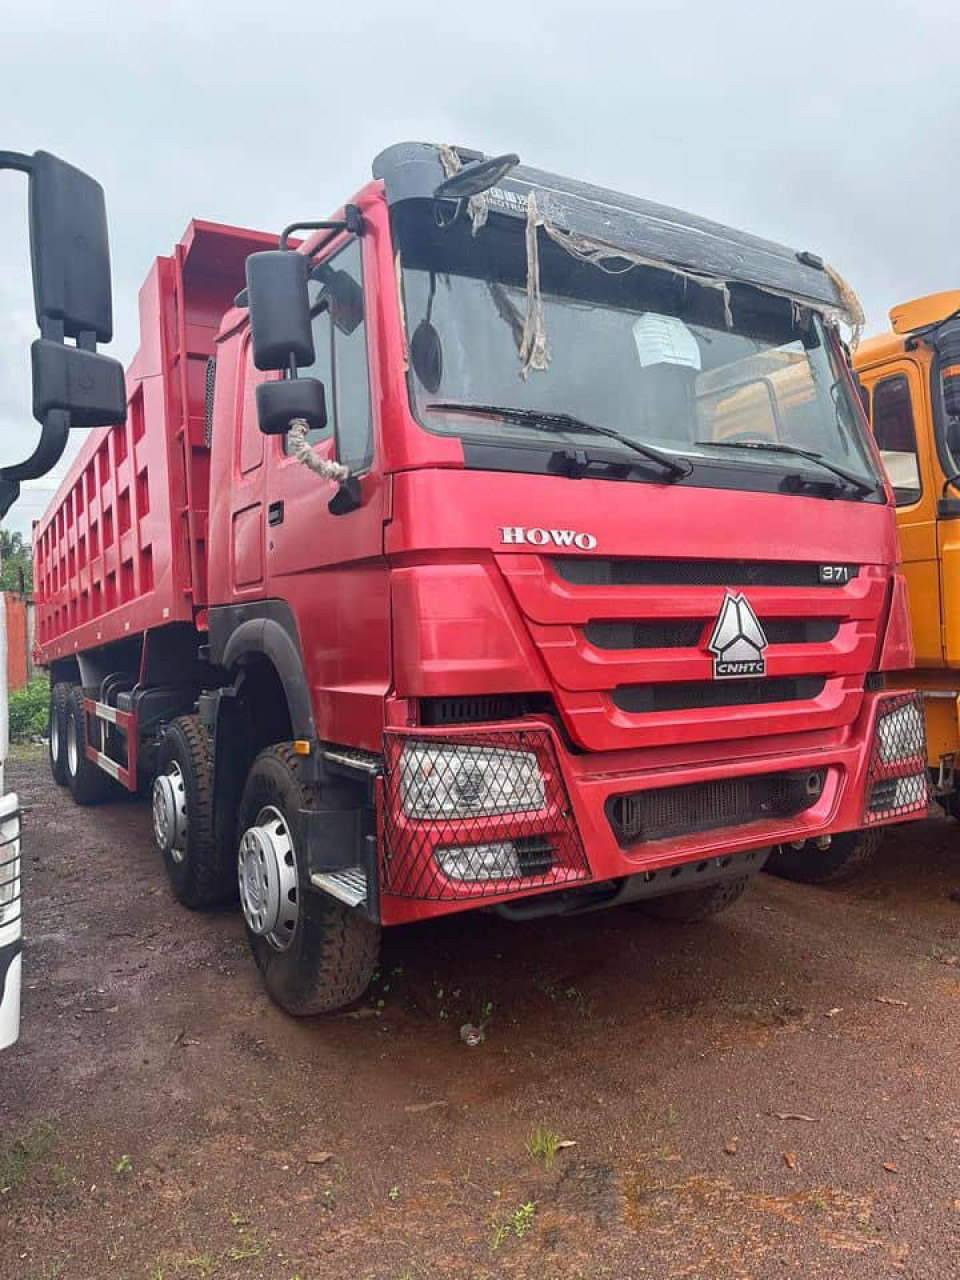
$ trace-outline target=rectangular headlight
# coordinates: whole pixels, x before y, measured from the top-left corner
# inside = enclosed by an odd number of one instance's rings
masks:
[[[534,812],[544,809],[546,803],[545,784],[536,754],[531,751],[450,744],[427,745],[422,743],[410,743],[404,749],[400,769],[403,811],[407,817],[418,819],[455,818]]]
[[[903,760],[925,756],[925,727],[922,707],[915,701],[910,701],[878,717],[877,732],[880,761],[885,764],[893,764]]]

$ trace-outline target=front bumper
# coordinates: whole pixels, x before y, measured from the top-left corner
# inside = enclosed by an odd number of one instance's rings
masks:
[[[763,740],[764,753],[751,754],[742,741],[699,761],[680,748],[671,762],[658,751],[656,767],[645,766],[637,751],[574,754],[566,747],[549,720],[387,734],[380,820],[382,922],[389,925],[598,882],[612,881],[709,858],[924,816],[929,804],[922,708],[915,694],[867,692],[856,721],[840,735],[793,735]],[[400,768],[405,745],[412,741],[440,746],[444,744],[536,752],[544,777],[543,805],[538,812],[427,820],[405,815]],[[738,784],[770,777],[789,779],[789,787],[804,787],[804,778],[816,779],[800,802],[729,824],[705,826],[692,811],[690,826],[659,838],[645,839],[612,820],[617,800],[675,788],[684,806],[700,785],[715,784],[714,793],[737,791]],[[441,849],[481,850],[486,858],[509,846],[515,853],[509,873],[498,879],[449,878],[442,871]],[[877,736],[880,717],[886,717],[883,739]]]

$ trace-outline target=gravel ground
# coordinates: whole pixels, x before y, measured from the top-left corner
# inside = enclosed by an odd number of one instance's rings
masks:
[[[960,1275],[960,905],[948,896],[960,882],[960,834],[954,824],[936,820],[894,832],[874,865],[850,886],[819,890],[760,876],[737,906],[707,925],[671,928],[628,909],[562,922],[511,924],[478,914],[391,932],[372,998],[344,1016],[294,1022],[265,998],[235,913],[192,915],[173,902],[151,843],[146,805],[125,800],[82,811],[51,783],[40,754],[15,759],[10,779],[30,808],[25,829],[26,942],[23,1040],[0,1060],[0,1277],[21,1280],[172,1280],[184,1277],[383,1280],[604,1277],[701,1280],[901,1276],[934,1280]],[[486,1023],[486,1041],[467,1048],[458,1032],[465,1021]]]

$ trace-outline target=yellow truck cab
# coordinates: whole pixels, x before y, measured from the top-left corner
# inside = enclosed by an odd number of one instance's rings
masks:
[[[915,653],[916,669],[890,675],[887,684],[919,689],[924,699],[929,762],[936,792],[953,814],[960,817],[956,788],[956,765],[960,744],[960,290],[952,290],[898,305],[889,312],[893,332],[862,342],[853,359],[867,414],[895,495],[904,569],[907,583]]]

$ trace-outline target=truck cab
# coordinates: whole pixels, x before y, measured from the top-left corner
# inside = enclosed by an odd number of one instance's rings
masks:
[[[893,490],[909,598],[916,666],[890,675],[890,684],[917,687],[923,694],[930,767],[937,793],[955,810],[955,771],[958,746],[958,698],[960,694],[960,424],[960,340],[960,291],[947,291],[895,306],[890,312],[891,332],[862,342],[853,360],[862,389],[863,402]]]

